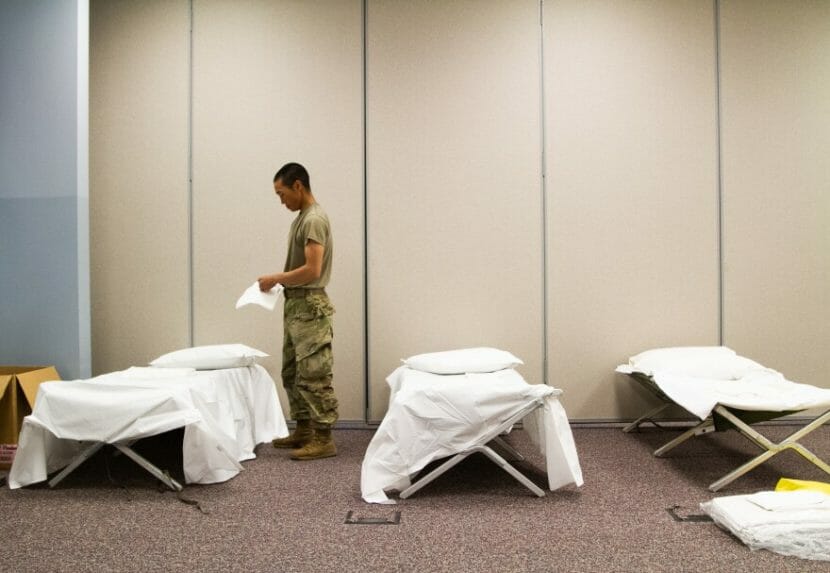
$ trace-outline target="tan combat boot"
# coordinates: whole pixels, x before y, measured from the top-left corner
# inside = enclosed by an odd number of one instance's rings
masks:
[[[332,437],[330,428],[321,429],[319,428],[314,428],[314,433],[312,439],[302,447],[292,451],[290,457],[294,460],[311,460],[337,456],[336,448]]]
[[[295,429],[288,437],[276,439],[272,441],[273,447],[278,448],[293,448],[291,449],[301,448],[311,441],[313,434],[311,426],[311,420],[307,419],[303,420],[297,420],[297,424]]]

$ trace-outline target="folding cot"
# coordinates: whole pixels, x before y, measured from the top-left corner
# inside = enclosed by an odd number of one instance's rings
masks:
[[[553,490],[571,483],[582,485],[582,476],[573,439],[565,412],[558,400],[561,391],[546,385],[530,385],[513,368],[493,372],[446,375],[419,371],[402,365],[387,380],[392,390],[388,412],[368,447],[362,464],[361,489],[364,500],[371,503],[392,503],[385,493],[395,489],[401,498],[407,498],[474,453],[482,453],[536,495],[545,496],[544,491],[511,465],[509,461],[522,460],[522,456],[499,436],[524,419],[524,427],[545,455],[549,489]],[[410,481],[431,462],[447,458],[444,462],[415,481]]]
[[[788,381],[779,373],[741,356],[726,347],[681,347],[649,350],[631,358],[628,363],[617,367],[616,371],[627,375],[659,399],[662,403],[626,426],[623,431],[631,432],[647,421],[659,426],[652,418],[672,405],[679,406],[701,420],[653,452],[658,458],[692,437],[715,431],[734,429],[761,449],[763,452],[709,485],[714,493],[782,451],[791,449],[830,475],[830,466],[798,441],[830,420],[830,390]],[[773,442],[750,425],[815,408],[826,410],[780,442]]]
[[[184,427],[182,450],[185,480],[189,483],[216,483],[232,478],[243,468],[238,462],[253,458],[256,444],[287,435],[287,428],[278,400],[273,380],[262,366],[252,366],[200,371],[190,368],[133,368],[84,380],[44,383],[40,387],[32,414],[24,419],[17,453],[9,477],[9,485],[12,489],[46,480],[49,475],[62,468],[48,483],[53,487],[105,444],[112,445],[172,489],[181,490],[182,486],[140,455],[131,447],[136,440]]]
[[[501,449],[511,457],[511,461],[521,461],[525,458],[499,436],[506,432],[526,416],[544,404],[541,398],[535,398],[518,410],[515,414],[509,415],[502,421],[498,423],[488,432],[482,435],[476,443],[467,447],[419,479],[407,488],[400,492],[399,497],[404,500],[474,453],[482,453],[490,459],[533,493],[539,497],[545,497],[545,492],[515,468],[504,458],[497,453],[492,446]]]

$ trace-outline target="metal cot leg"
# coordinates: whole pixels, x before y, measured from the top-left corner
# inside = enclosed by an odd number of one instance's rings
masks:
[[[479,446],[473,449],[484,454],[488,457],[532,492],[539,497],[545,497],[545,492],[517,470],[503,458],[497,454],[490,448],[486,446]]]
[[[711,432],[715,430],[713,419],[708,419],[687,430],[680,435],[653,452],[656,457],[661,457],[670,450],[694,436]]]
[[[797,441],[830,420],[830,409],[805,426],[792,434],[779,443],[774,443],[751,427],[726,408],[720,405],[714,410],[731,422],[739,431],[744,436],[761,448],[764,452],[714,482],[709,486],[709,490],[714,492],[719,490],[782,451],[789,449],[794,450],[826,473],[830,474],[830,466]]]
[[[496,445],[498,449],[502,450],[507,456],[510,456],[511,460],[509,461],[522,461],[525,459],[523,455],[516,450],[509,444],[500,437],[496,436],[490,443]]]
[[[48,483],[50,487],[54,487],[68,475],[88,459],[94,455],[99,449],[105,445],[104,442],[96,442],[91,444],[88,448],[79,453],[61,472],[51,479]]]
[[[126,455],[174,491],[182,491],[183,487],[175,480],[163,472],[158,468],[126,445],[122,444],[113,444],[116,448]]]
[[[464,452],[456,455],[423,477],[399,494],[399,498],[406,499],[433,481],[438,477],[465,459],[471,452]]]
[[[651,418],[655,416],[659,413],[671,406],[672,405],[667,403],[658,406],[643,415],[624,427],[623,430],[624,432],[628,433],[638,428],[640,424],[646,421],[651,421]]]

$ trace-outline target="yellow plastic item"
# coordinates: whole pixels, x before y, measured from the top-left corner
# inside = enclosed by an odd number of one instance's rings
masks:
[[[775,488],[775,491],[786,491],[803,490],[818,491],[830,495],[830,483],[814,481],[800,480],[789,478],[780,478]]]

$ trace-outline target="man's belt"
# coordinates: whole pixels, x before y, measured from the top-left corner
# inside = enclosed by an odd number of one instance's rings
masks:
[[[309,294],[319,294],[326,295],[325,288],[286,288],[283,292],[286,299],[305,298]]]

